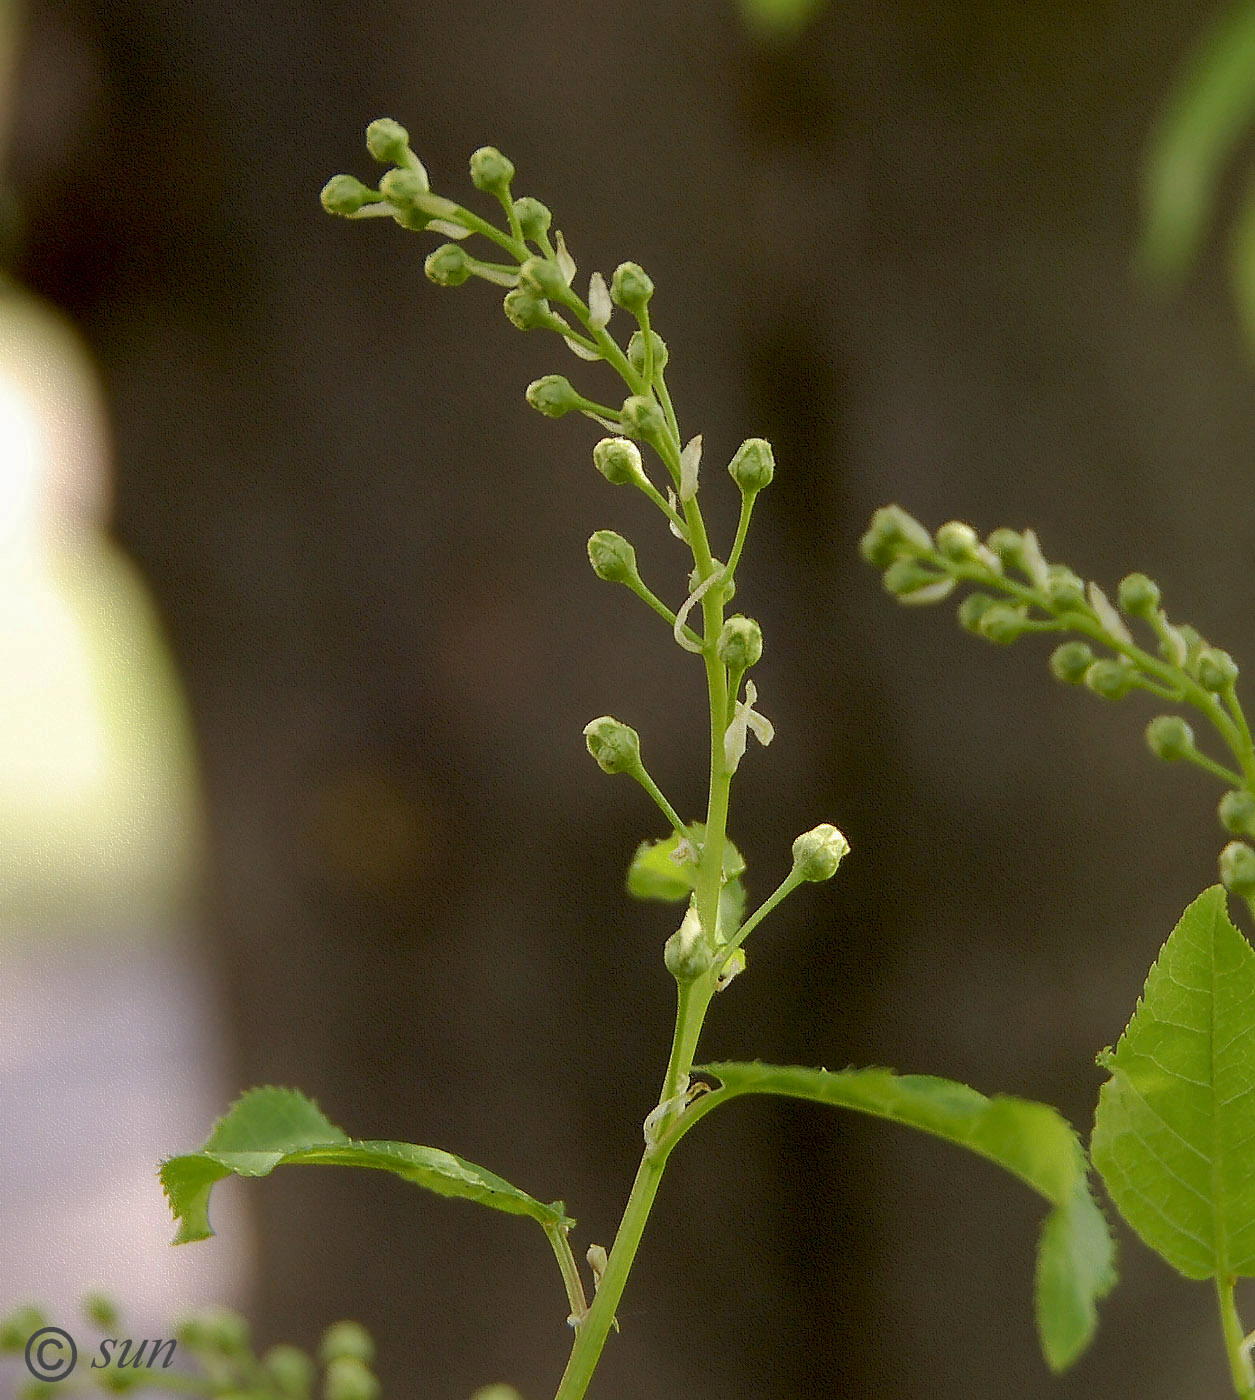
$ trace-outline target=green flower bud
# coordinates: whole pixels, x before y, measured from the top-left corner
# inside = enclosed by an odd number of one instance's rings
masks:
[[[960,625],[970,632],[978,633],[980,620],[990,608],[997,605],[999,600],[990,595],[982,593],[973,593],[964,599],[957,610],[957,614]]]
[[[1028,621],[1019,608],[1005,602],[996,602],[982,613],[977,628],[978,634],[985,639],[998,644],[1010,644],[1019,638],[1028,628]]]
[[[241,1356],[247,1353],[249,1344],[249,1329],[247,1321],[237,1312],[221,1306],[207,1306],[196,1311],[177,1326],[176,1333],[178,1340],[190,1349],[198,1351],[215,1351],[234,1356]]]
[[[589,752],[604,772],[613,774],[632,771],[641,766],[639,736],[635,730],[610,716],[602,716],[590,722],[583,730]]]
[[[30,1337],[47,1324],[47,1320],[37,1308],[28,1305],[19,1308],[0,1321],[0,1354],[23,1352]]]
[[[933,539],[921,524],[898,506],[888,506],[879,509],[874,513],[868,530],[861,539],[860,550],[863,558],[877,567],[884,568],[900,556],[933,552]]]
[[[1255,795],[1244,789],[1228,791],[1222,798],[1217,809],[1220,822],[1225,829],[1236,835],[1255,835]]]
[[[114,1330],[119,1324],[119,1310],[115,1301],[101,1292],[91,1292],[84,1296],[81,1304],[84,1317],[94,1326],[104,1331]]]
[[[686,913],[679,929],[669,938],[664,946],[664,961],[667,968],[678,982],[690,982],[709,971],[713,961],[712,952],[703,934],[697,911],[690,906]]]
[[[1005,528],[997,528],[989,535],[986,542],[987,546],[1006,566],[1021,568],[1024,560],[1024,541],[1021,533]]]
[[[937,530],[936,539],[938,551],[945,557],[955,562],[966,562],[978,557],[979,537],[972,527],[960,521],[949,521]]]
[[[1087,593],[1084,581],[1065,565],[1050,565],[1047,581],[1044,590],[1050,602],[1056,609],[1083,608],[1087,606]]]
[[[1051,671],[1055,678],[1066,684],[1079,685],[1084,681],[1086,673],[1094,661],[1094,653],[1088,644],[1078,641],[1072,641],[1059,646],[1052,652],[1049,663]]]
[[[370,122],[366,132],[366,143],[368,151],[378,161],[385,164],[400,165],[404,163],[410,147],[410,139],[407,130],[392,118],[383,118]]]
[[[591,535],[588,542],[588,555],[593,569],[599,578],[610,582],[627,583],[638,578],[635,550],[628,541],[616,532],[608,530],[600,530]]]
[[[827,880],[834,875],[841,861],[849,851],[849,843],[841,832],[834,826],[824,823],[796,838],[792,847],[793,873],[804,880],[816,882]]]
[[[380,181],[379,191],[388,201],[399,209],[414,211],[419,217],[428,218],[418,210],[418,202],[427,192],[418,174],[407,168],[399,168],[388,171]]]
[[[1083,677],[1084,684],[1094,693],[1104,699],[1117,700],[1124,697],[1133,686],[1136,676],[1132,668],[1120,662],[1102,659],[1094,661],[1087,669]]]
[[[329,213],[346,217],[357,212],[367,203],[376,201],[376,192],[351,175],[339,174],[330,178],[321,190],[320,197],[323,208]]]
[[[506,316],[516,328],[526,330],[546,327],[550,322],[551,314],[546,303],[524,288],[517,287],[510,290],[504,298],[503,307]]]
[[[1224,848],[1219,859],[1220,877],[1226,888],[1236,895],[1249,898],[1255,895],[1255,849],[1240,841],[1232,841]]]
[[[1230,654],[1220,648],[1206,647],[1199,652],[1196,663],[1198,678],[1203,687],[1209,691],[1217,692],[1227,689],[1235,682],[1239,674],[1237,666]]]
[[[520,266],[520,286],[543,298],[557,298],[567,292],[567,284],[562,273],[555,263],[543,257],[530,257]]]
[[[644,374],[646,367],[645,353],[646,349],[646,340],[644,334],[638,330],[630,337],[627,349],[628,360],[638,374]],[[665,368],[669,357],[668,349],[661,336],[651,330],[649,334],[649,341],[653,349],[653,367],[655,374]]]
[[[434,250],[425,260],[424,271],[429,280],[441,286],[459,286],[466,282],[471,275],[472,269],[472,260],[457,243],[446,243]]]
[[[471,181],[478,190],[503,197],[508,194],[509,186],[515,175],[515,168],[512,162],[494,147],[484,146],[475,151],[469,159]]]
[[[535,409],[546,416],[558,418],[579,408],[582,402],[581,397],[563,375],[546,375],[530,384],[526,392],[527,402]]]
[[[652,397],[634,395],[625,399],[620,415],[625,427],[632,435],[648,442],[656,442],[666,435],[666,421],[662,410]]]
[[[894,560],[885,571],[882,582],[886,590],[903,601],[918,603],[930,603],[940,601],[952,591],[956,582],[953,577],[940,573],[914,559],[902,557]]]
[[[1145,737],[1149,748],[1154,755],[1167,761],[1177,761],[1186,757],[1194,750],[1194,736],[1191,726],[1181,717],[1165,715],[1154,718],[1148,724]]]
[[[331,1362],[326,1370],[323,1388],[324,1400],[377,1400],[382,1393],[379,1381],[362,1361],[352,1357],[340,1357]]]
[[[518,1391],[512,1386],[498,1383],[479,1388],[471,1397],[470,1400],[523,1400]]]
[[[756,664],[762,656],[763,642],[761,628],[755,620],[736,614],[725,621],[716,642],[716,653],[720,661],[733,672],[743,672]]]
[[[348,1358],[369,1365],[375,1356],[375,1344],[369,1332],[359,1323],[349,1320],[333,1323],[324,1333],[319,1344],[319,1359],[326,1365],[339,1358]]]
[[[533,241],[539,241],[547,232],[553,219],[550,210],[540,201],[530,197],[522,197],[514,201],[513,207],[523,238]]]
[[[728,466],[729,473],[740,489],[743,495],[752,496],[770,484],[774,476],[774,455],[770,442],[761,438],[749,438],[741,444]]]
[[[642,267],[632,262],[624,262],[617,267],[611,280],[610,293],[613,302],[638,317],[645,309],[654,292],[654,284]]]
[[[1124,578],[1119,585],[1117,594],[1119,605],[1129,616],[1147,619],[1154,615],[1160,603],[1160,590],[1157,584],[1143,573],[1132,573]]]
[[[296,1400],[305,1400],[312,1389],[317,1376],[317,1369],[313,1361],[299,1348],[284,1344],[279,1344],[269,1349],[262,1359],[262,1365],[267,1374],[274,1380],[283,1396]]]
[[[600,440],[593,449],[594,465],[607,481],[614,485],[638,484],[644,480],[644,475],[640,451],[631,440],[621,437],[608,437]]]

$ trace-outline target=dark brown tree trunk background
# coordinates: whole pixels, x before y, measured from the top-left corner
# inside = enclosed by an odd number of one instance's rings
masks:
[[[671,594],[682,585],[674,543],[589,469],[593,426],[542,421],[522,403],[528,379],[568,365],[555,342],[514,332],[482,285],[450,293],[424,283],[425,238],[325,218],[316,190],[337,169],[367,173],[361,128],[385,112],[406,122],[439,187],[462,196],[468,152],[496,141],[518,164],[517,190],[549,201],[584,273],[634,256],[653,272],[682,421],[705,435],[708,476],[750,432],[774,439],[780,470],[759,507],[738,603],[762,620],[768,643],[759,683],[778,743],[746,760],[734,830],[760,895],[780,877],[794,833],[833,819],[855,846],[835,885],[799,895],[751,948],[750,970],[714,1009],[709,1056],[895,1065],[1052,1101],[1087,1130],[1099,1081],[1092,1056],[1119,1034],[1152,956],[1186,902],[1214,877],[1214,794],[1203,780],[1151,764],[1138,733],[1149,713],[1057,689],[1031,642],[1000,652],[886,600],[854,546],[873,507],[896,498],[927,520],[1037,526],[1047,552],[1112,585],[1134,566],[1159,577],[1170,605],[1240,657],[1255,655],[1249,612],[1255,396],[1219,271],[1161,304],[1132,275],[1138,160],[1154,113],[1200,21],[1180,4],[833,4],[795,47],[758,47],[727,0],[627,5],[46,3],[30,8],[11,169],[27,220],[20,276],[78,318],[101,361],[117,419],[120,539],[143,567],[164,616],[197,722],[214,840],[213,900],[203,930],[228,996],[239,1083],[298,1083],[351,1131],[444,1145],[571,1209],[588,1240],[610,1241],[660,1074],[673,1008],[660,953],[672,913],[621,898],[624,863],[655,823],[640,794],[605,780],[582,752],[581,725],[608,709],[637,725],[666,789],[697,813],[704,758],[700,677],[650,617],[588,574],[583,541],[594,527],[622,527]],[[1225,1386],[1212,1300],[1125,1238],[1123,1275],[1092,1356],[1056,1382],[1037,1355],[1029,1302],[1038,1206],[1016,1183],[940,1144],[846,1117],[753,1102],[711,1119],[676,1156],[597,1388],[615,1397],[1181,1397]],[[259,1334],[311,1340],[325,1321],[350,1313],[378,1331],[388,1395],[460,1400],[488,1379],[512,1379],[529,1399],[551,1392],[565,1355],[564,1303],[540,1232],[367,1175],[299,1171],[256,1188],[263,1268],[252,1311]],[[714,529],[732,528],[729,490]]]

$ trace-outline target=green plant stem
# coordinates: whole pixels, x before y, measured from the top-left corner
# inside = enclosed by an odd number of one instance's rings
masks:
[[[1225,1343],[1236,1394],[1243,1400],[1251,1400],[1255,1395],[1255,1376],[1252,1372],[1251,1363],[1244,1347],[1245,1339],[1242,1325],[1237,1313],[1234,1294],[1236,1280],[1232,1277],[1217,1277],[1215,1281]]]
[[[688,832],[682,821],[672,806],[643,765],[638,764],[637,768],[630,771],[640,785],[653,800],[681,839],[687,839]]]
[[[648,1141],[592,1304],[574,1342],[555,1400],[582,1400],[598,1364],[654,1202],[670,1149]],[[723,624],[723,591],[717,584],[702,598],[703,624],[710,721],[710,773],[705,835],[699,860],[696,884],[697,911],[706,940],[714,942],[722,884],[731,780],[723,752],[728,703],[726,669],[713,653],[713,643]],[[697,980],[679,983],[675,1027],[658,1105],[666,1114],[668,1106],[682,1104],[704,1020],[717,984],[717,973],[712,969]],[[715,568],[700,510],[695,499],[685,502],[684,511],[699,577],[708,579]],[[672,427],[668,447],[678,456],[679,433]],[[674,423],[674,412],[668,411],[668,422]]]
[[[570,1247],[567,1228],[559,1225],[546,1225],[545,1231],[555,1255],[566,1287],[573,1323],[578,1330],[588,1312],[588,1304],[576,1261]]]
[[[660,371],[657,376],[656,393],[671,431],[678,441],[679,435],[678,422],[669,392],[665,383],[665,377]]]
[[[516,265],[525,261],[530,254],[522,239],[503,232],[486,220],[463,206],[458,206],[455,220],[473,232],[477,233],[495,243],[514,258]]]
[[[1252,734],[1237,696],[1235,687],[1231,682],[1221,693],[1222,700],[1237,725],[1242,747],[1241,752],[1238,756],[1244,772],[1249,772],[1255,769],[1255,743],[1252,739]]]
[[[1190,749],[1181,756],[1196,766],[1216,777],[1232,787],[1241,787],[1243,783],[1242,775],[1226,767],[1215,760],[1195,749]]]
[[[682,538],[687,536],[687,523],[665,499],[647,478],[642,483],[639,488],[657,507],[668,519],[668,520],[686,533]]]
[[[802,877],[791,871],[772,894],[746,919],[723,951],[717,970],[721,972],[732,955],[763,919],[769,914],[794,890],[803,882]]]
[[[627,579],[624,584],[674,629],[677,615],[671,610],[640,580]],[[702,644],[702,638],[686,625],[682,630],[685,635],[700,648]]]
[[[596,1296],[578,1333],[554,1400],[582,1400],[593,1377],[617,1310],[660,1184],[670,1148],[660,1146],[644,1151]],[[676,1086],[686,1080],[715,983],[710,974],[695,983],[684,984],[679,991],[675,1032],[660,1104],[676,1097]]]
[[[733,579],[743,550],[757,493],[743,494],[737,530],[726,568],[728,579]]]

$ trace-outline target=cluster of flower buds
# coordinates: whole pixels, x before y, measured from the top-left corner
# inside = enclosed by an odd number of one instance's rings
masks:
[[[170,1373],[172,1386],[219,1400],[312,1400],[316,1394],[327,1400],[379,1400],[381,1386],[373,1372],[374,1344],[368,1332],[356,1322],[338,1322],[326,1330],[319,1345],[317,1362],[297,1347],[279,1344],[258,1355],[251,1345],[248,1323],[240,1314],[222,1306],[203,1307],[176,1325],[173,1341],[164,1345],[199,1364],[201,1373]],[[108,1359],[112,1364],[96,1364],[103,1352],[98,1352],[91,1365],[74,1374],[104,1393],[121,1393],[146,1387],[141,1377],[149,1374],[122,1366],[127,1354],[114,1351]],[[31,1338],[50,1325],[41,1311],[28,1305],[0,1320],[0,1354],[22,1354]],[[104,1294],[94,1293],[85,1296],[80,1307],[86,1322],[104,1333],[122,1331],[119,1306]],[[63,1389],[55,1383],[35,1380],[19,1393],[23,1400],[46,1400]]]
[[[1205,694],[1230,696],[1238,673],[1230,654],[1207,644],[1193,627],[1172,623],[1160,606],[1159,586],[1142,573],[1129,574],[1119,585],[1116,607],[1097,583],[1087,583],[1065,565],[1046,561],[1033,530],[995,529],[983,542],[972,527],[958,520],[944,524],[934,536],[898,506],[878,510],[860,544],[864,558],[884,570],[884,587],[907,604],[940,602],[964,582],[995,591],[974,591],[959,605],[959,621],[966,629],[990,641],[1005,644],[1031,632],[1080,633],[1087,639],[1064,642],[1051,654],[1051,672],[1064,683],[1082,684],[1104,699],[1120,699],[1136,688],[1168,698],[1193,701]],[[1156,636],[1155,656],[1137,645],[1125,617],[1145,622]],[[1108,656],[1096,656],[1091,642],[1107,649]]]
[[[506,217],[503,227],[432,191],[427,171],[411,148],[409,135],[399,123],[387,118],[372,122],[365,137],[369,154],[388,168],[373,189],[351,175],[337,175],[325,185],[321,199],[328,212],[353,219],[388,217],[409,231],[432,231],[446,239],[425,260],[426,277],[438,285],[454,288],[476,278],[505,286],[504,314],[517,329],[555,331],[580,360],[602,360],[618,373],[628,392],[618,407],[588,399],[564,374],[545,374],[527,386],[527,403],[547,418],[582,413],[610,431],[593,449],[594,467],[610,484],[637,488],[666,516],[671,532],[691,547],[694,564],[686,597],[674,612],[643,583],[634,547],[615,530],[597,530],[588,541],[589,564],[600,579],[624,585],[666,620],[678,645],[720,665],[725,683],[722,758],[725,777],[735,773],[751,735],[763,746],[772,742],[774,727],[756,708],[757,688],[746,676],[763,656],[762,629],[754,619],[740,614],[724,619],[723,608],[734,596],[736,572],[756,497],[774,478],[772,445],[760,437],[742,441],[726,468],[742,496],[736,536],[726,564],[713,556],[696,498],[703,452],[700,434],[683,443],[664,379],[669,349],[649,321],[655,283],[639,263],[622,261],[608,278],[593,271],[583,298],[576,286],[577,266],[547,207],[532,196],[513,196],[514,164],[494,147],[483,147],[470,158],[471,183],[498,202]],[[643,766],[637,732],[614,718],[603,715],[584,729],[589,751],[605,772],[630,774],[651,796],[679,835],[687,830]],[[824,827],[802,840],[806,880],[827,878],[840,858],[833,828]],[[692,919],[668,943],[667,962],[689,974],[713,949],[698,952]],[[640,443],[654,450],[671,478],[664,495],[646,473]],[[617,308],[636,321],[624,350],[607,329]],[[505,254],[504,261],[483,261],[462,245],[474,234]],[[700,605],[703,624],[701,635],[687,621]]]
[[[1189,761],[1231,785],[1219,808],[1220,823],[1235,836],[1255,837],[1255,753],[1235,689],[1239,669],[1229,653],[1208,643],[1194,627],[1170,621],[1162,606],[1159,586],[1143,573],[1130,573],[1120,583],[1114,604],[1096,583],[1086,583],[1067,566],[1045,560],[1034,531],[995,530],[984,540],[965,522],[948,522],[933,535],[900,507],[892,506],[877,511],[860,546],[865,559],[884,570],[884,587],[905,603],[934,603],[948,597],[961,583],[977,586],[959,605],[959,622],[968,630],[995,643],[1009,643],[1029,632],[1079,633],[1056,646],[1050,657],[1051,674],[1064,683],[1084,686],[1101,698],[1117,700],[1138,689],[1201,711],[1237,758],[1237,769],[1228,768],[1197,749],[1193,728],[1179,715],[1157,715],[1146,728],[1146,743],[1153,754],[1167,761]],[[1224,884],[1234,892],[1255,898],[1255,849],[1238,839],[1227,845],[1219,863]],[[1139,646],[1129,624],[1142,623],[1154,636],[1154,651]]]

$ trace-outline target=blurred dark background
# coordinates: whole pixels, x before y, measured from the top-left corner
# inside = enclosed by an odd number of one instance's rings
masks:
[[[762,620],[768,645],[757,683],[779,738],[744,761],[733,829],[759,896],[775,886],[796,832],[834,820],[854,846],[834,885],[801,892],[752,943],[749,971],[712,1010],[708,1057],[892,1065],[1051,1101],[1087,1132],[1100,1079],[1092,1055],[1118,1036],[1160,941],[1214,871],[1221,840],[1206,779],[1152,763],[1139,736],[1150,710],[1056,688],[1030,638],[1005,653],[885,597],[855,546],[873,508],[896,499],[926,521],[1037,527],[1047,554],[1112,587],[1132,567],[1159,579],[1168,608],[1240,657],[1255,655],[1248,606],[1255,395],[1216,249],[1181,296],[1158,298],[1133,273],[1139,161],[1154,117],[1209,5],[832,4],[788,43],[752,32],[732,4],[189,4],[36,0],[25,13],[8,163],[22,223],[11,266],[25,285],[73,317],[98,360],[116,432],[116,536],[147,580],[187,693],[205,786],[212,861],[198,933],[226,1013],[232,1083],[297,1083],[351,1132],[443,1145],[570,1209],[586,1243],[611,1240],[663,1065],[673,1001],[660,953],[673,911],[625,902],[622,874],[637,840],[662,833],[644,797],[597,772],[579,737],[589,717],[610,710],[640,729],[653,772],[684,812],[700,811],[705,757],[700,671],[648,613],[589,575],[583,541],[594,527],[622,528],[665,597],[683,590],[679,546],[590,469],[594,424],[539,419],[521,392],[541,372],[582,373],[554,340],[511,329],[491,288],[435,289],[422,276],[428,237],[326,218],[316,191],[338,169],[370,174],[360,132],[378,114],[403,120],[438,189],[467,198],[469,151],[491,140],[516,161],[516,189],[549,202],[584,274],[632,256],[652,271],[681,422],[704,435],[712,529],[727,541],[736,500],[720,468],[744,435],[772,438],[779,472],[757,511],[737,604]],[[1130,1236],[1095,1348],[1066,1379],[1049,1378],[1032,1333],[1031,1277],[1040,1203],[994,1168],[887,1125],[757,1100],[712,1117],[674,1159],[596,1387],[599,1396],[1163,1397],[1218,1394],[1226,1382],[1211,1291],[1184,1283]],[[251,1186],[260,1246],[249,1312],[260,1336],[310,1342],[333,1316],[355,1315],[378,1332],[388,1395],[461,1398],[493,1378],[547,1395],[566,1357],[565,1303],[541,1232],[371,1175],[308,1170]]]

